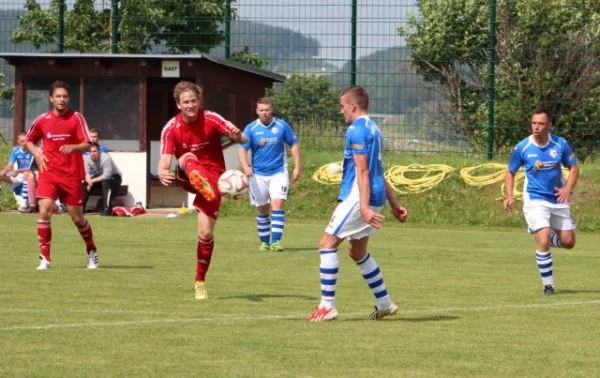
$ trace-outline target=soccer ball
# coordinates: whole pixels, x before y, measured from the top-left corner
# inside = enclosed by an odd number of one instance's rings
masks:
[[[338,174],[342,172],[342,170],[341,166],[337,163],[333,162],[335,163],[331,163],[327,166],[326,170],[329,175],[334,175]]]
[[[249,181],[247,176],[238,170],[228,170],[219,177],[218,183],[218,188],[222,196],[227,198],[238,199],[242,197],[248,190],[249,185]]]

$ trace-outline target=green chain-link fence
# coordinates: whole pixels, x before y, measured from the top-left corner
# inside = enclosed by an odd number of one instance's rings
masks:
[[[593,155],[600,139],[600,75],[600,2],[593,0],[310,0],[104,0],[0,0],[0,51],[10,52],[61,51],[67,52],[178,53],[205,52],[251,63],[287,76],[289,81],[282,93],[276,95],[276,111],[291,122],[305,142],[305,148],[339,148],[341,129],[333,92],[352,84],[365,85],[371,96],[371,114],[383,130],[390,150],[424,153],[480,153],[488,156],[507,151],[528,133],[530,112],[538,104],[548,105],[555,115],[556,133],[567,138],[580,154]],[[12,130],[10,100],[4,100],[0,133],[10,141]],[[7,86],[13,82],[14,71],[2,61],[0,68]],[[10,87],[3,86],[2,95],[10,97]]]

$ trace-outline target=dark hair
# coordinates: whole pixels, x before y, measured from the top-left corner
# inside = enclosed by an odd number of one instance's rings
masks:
[[[269,98],[265,97],[262,97],[256,101],[256,106],[258,107],[259,104],[264,105],[269,105],[272,107],[273,107],[273,103],[272,102]]]
[[[52,96],[55,90],[60,88],[65,89],[68,95],[70,96],[70,90],[69,85],[65,82],[61,80],[55,80],[51,85],[49,93],[51,97]]]
[[[359,86],[352,86],[342,91],[341,96],[347,95],[352,97],[358,108],[367,112],[369,108],[369,96],[367,92],[363,87]]]
[[[90,133],[94,133],[98,134],[98,137],[100,137],[100,133],[99,132],[96,128],[91,128],[93,129],[89,129],[89,133],[92,134]]]
[[[99,151],[99,144],[95,142],[91,142],[90,145],[91,146],[90,149],[93,147],[96,147]]]
[[[550,123],[553,124],[553,118],[551,113],[548,107],[547,107],[543,105],[539,105],[541,106],[537,106],[532,112],[532,115],[545,114]]]

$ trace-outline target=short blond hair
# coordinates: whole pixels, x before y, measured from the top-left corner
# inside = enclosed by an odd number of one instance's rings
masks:
[[[261,97],[263,98],[259,98],[256,102],[256,104],[257,108],[259,104],[264,105],[269,105],[272,107],[273,107],[273,103],[272,102],[269,98],[265,97]]]
[[[352,86],[342,91],[341,96],[346,95],[352,97],[358,108],[367,112],[369,108],[369,96],[367,92],[363,87],[359,86]]]
[[[189,81],[182,81],[175,85],[174,92],[174,98],[177,104],[179,104],[181,94],[188,91],[194,93],[197,99],[200,100],[202,92],[201,87],[196,84]]]

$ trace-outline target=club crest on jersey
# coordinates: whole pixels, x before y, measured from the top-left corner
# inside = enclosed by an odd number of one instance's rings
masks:
[[[277,134],[279,130],[278,129],[277,127],[273,127],[272,129],[272,133],[275,134]]]
[[[555,149],[551,149],[549,152],[549,153],[552,158],[556,158],[558,154],[556,150]]]

